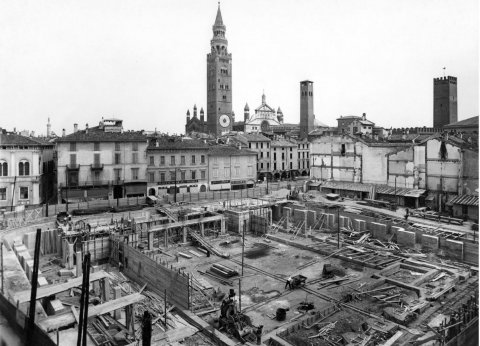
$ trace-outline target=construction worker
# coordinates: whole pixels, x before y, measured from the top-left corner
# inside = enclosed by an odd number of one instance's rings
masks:
[[[285,288],[286,290],[288,286],[289,290],[290,289],[292,288],[291,283],[292,279],[291,276],[289,276],[286,281]]]
[[[409,210],[410,209],[406,208],[405,213],[405,219],[407,222],[409,215]]]
[[[255,333],[256,335],[256,337],[257,345],[261,345],[261,338],[263,330],[263,325],[260,325],[257,329]]]

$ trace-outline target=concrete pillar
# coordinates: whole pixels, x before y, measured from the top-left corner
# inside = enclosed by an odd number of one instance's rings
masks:
[[[98,280],[94,281],[93,280],[92,284],[94,292],[94,293],[97,297],[100,293],[100,285]],[[98,272],[99,268],[99,267],[95,265],[96,266],[92,266],[91,270],[91,274],[92,273]]]
[[[164,247],[167,248],[168,248],[168,229],[165,229],[164,232]]]
[[[121,288],[117,286],[113,288],[114,292],[114,299],[118,299],[121,298]],[[114,311],[114,319],[118,321],[121,317],[121,310],[119,309],[115,310]]]
[[[110,282],[108,278],[104,278],[103,281],[103,293],[102,291],[103,301],[105,302],[109,301],[111,296],[110,287]]]
[[[185,244],[187,241],[187,228],[185,227],[182,228],[183,238],[183,243]]]
[[[153,250],[154,248],[154,234],[153,232],[149,232],[148,235],[148,248],[149,250]]]
[[[68,251],[67,260],[67,269],[73,269],[73,260],[74,248],[74,244],[72,244],[68,243],[67,246]]]
[[[355,219],[354,222],[354,229],[357,231],[362,232],[366,230],[366,221],[364,220],[359,219]]]
[[[204,236],[204,224],[202,221],[200,224],[200,233],[203,238]]]
[[[82,255],[81,251],[77,251],[76,254],[76,276],[78,277],[82,275]]]
[[[226,218],[222,217],[221,222],[221,234],[225,234],[225,219]]]
[[[133,304],[126,306],[125,310],[126,318],[126,326],[129,333],[133,336],[135,332],[134,321],[135,321],[134,314],[134,304]]]

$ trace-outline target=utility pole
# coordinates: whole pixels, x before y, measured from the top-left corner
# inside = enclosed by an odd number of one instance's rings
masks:
[[[4,274],[3,257],[3,244],[4,243],[0,242],[0,257],[1,275],[1,293],[4,294]]]
[[[337,247],[339,250],[340,246],[340,228],[339,211],[340,207],[337,207]]]
[[[174,196],[174,201],[176,204],[177,200],[177,168],[175,168],[174,175],[175,180],[174,181],[174,189],[175,187]]]
[[[86,342],[88,319],[89,290],[89,286],[90,280],[89,281],[90,267],[90,253],[88,252],[84,255],[84,260],[82,266],[83,274],[82,289],[80,301],[80,311],[78,329],[77,346],[86,346]]]
[[[244,252],[245,238],[245,234],[246,224],[244,219],[243,229],[242,240],[242,259],[241,276],[239,280],[239,309],[240,313],[242,311],[241,302],[241,281],[244,274]]]
[[[69,188],[68,181],[68,170],[66,173],[66,210],[68,213],[68,186]]]
[[[33,339],[35,319],[35,314],[36,300],[38,280],[39,261],[40,249],[41,233],[41,229],[37,228],[35,245],[34,256],[34,265],[31,284],[32,287],[31,290],[30,302],[28,318],[28,322],[26,330],[27,332],[27,345],[33,344]],[[2,264],[2,290],[3,288],[3,262]],[[3,251],[2,253],[2,263],[3,261]]]

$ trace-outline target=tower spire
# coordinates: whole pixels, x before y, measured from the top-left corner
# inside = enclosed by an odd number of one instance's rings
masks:
[[[224,26],[222,17],[221,12],[220,6],[220,2],[218,2],[218,6],[217,13],[214,26]]]

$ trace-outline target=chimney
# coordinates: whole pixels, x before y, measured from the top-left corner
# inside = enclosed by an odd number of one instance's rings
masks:
[[[50,118],[48,118],[47,129],[47,137],[50,137],[51,135],[51,129]]]
[[[366,119],[366,113],[363,113],[362,116],[362,120],[365,121]]]
[[[86,134],[88,134],[89,127],[87,122],[86,124],[86,132],[85,130]]]
[[[36,132],[32,131],[31,130],[30,137],[35,137],[35,133]]]
[[[76,123],[74,123],[74,132],[75,134],[78,130],[78,124]]]
[[[65,137],[66,135],[66,130],[64,129],[62,129],[62,137]]]

